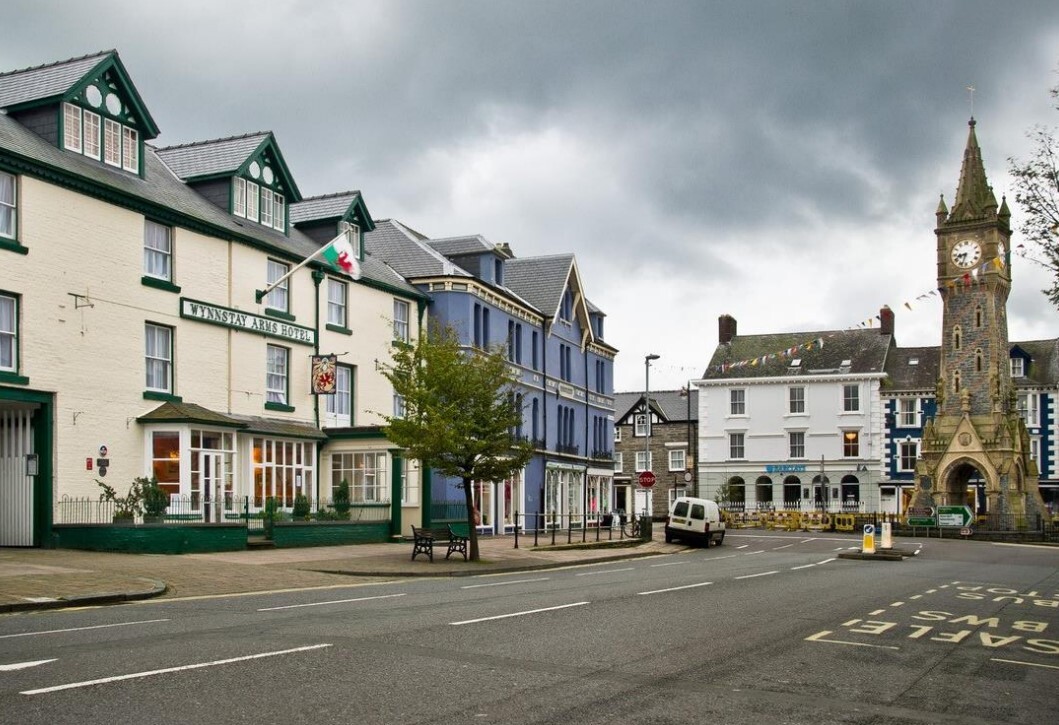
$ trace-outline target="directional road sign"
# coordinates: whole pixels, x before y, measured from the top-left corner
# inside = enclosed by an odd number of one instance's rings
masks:
[[[953,527],[967,527],[973,520],[973,513],[969,507],[965,505],[963,506],[938,506],[938,525],[942,527],[948,526]]]

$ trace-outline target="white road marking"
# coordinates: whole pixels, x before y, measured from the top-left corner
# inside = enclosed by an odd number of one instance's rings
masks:
[[[736,548],[738,549],[744,549],[749,547],[749,544],[745,544],[743,545]]]
[[[837,640],[823,639],[832,632],[827,629],[805,638],[808,641],[821,642],[866,647],[899,650],[899,647],[893,646],[883,645]]]
[[[12,671],[34,667],[51,662],[56,661],[56,658],[42,660],[21,662],[3,665],[0,665],[0,671]]]
[[[575,576],[591,576],[595,575],[606,574],[629,571],[635,570],[635,567],[627,567],[625,568],[613,569],[598,571],[590,572],[586,572],[575,574]]]
[[[517,580],[489,583],[485,584],[467,585],[461,587],[461,589],[467,589],[502,586],[514,584],[548,581],[548,576],[543,578]]]
[[[906,603],[902,601],[896,601],[898,602],[894,602],[889,605],[891,607],[898,607],[902,606]]]
[[[824,564],[836,561],[837,559],[833,558],[829,558],[817,563],[821,565]]]
[[[791,570],[797,570],[814,567],[818,564],[805,564],[807,565],[803,565],[792,567],[791,566]]]
[[[650,564],[651,568],[657,567],[661,567],[677,565],[685,565],[691,562],[681,561],[676,562],[671,562],[651,565]]]
[[[28,695],[44,694],[59,691],[86,687],[113,682],[147,677],[162,674],[205,668],[238,662],[277,656],[331,647],[331,644],[320,644],[226,659],[209,662],[186,665],[102,678],[94,680],[70,683],[62,685],[23,691],[19,694]]]
[[[711,561],[723,560],[724,559],[730,558],[734,558],[739,555],[737,554],[731,554],[729,555],[721,556],[711,559]]]
[[[246,597],[322,590],[349,589],[403,583],[399,580],[385,580],[376,582],[367,582],[355,584],[345,584],[264,590],[245,592],[234,592],[223,594],[198,595],[183,597],[167,597],[133,601],[124,603],[124,606],[133,605],[143,606],[176,602],[204,600]],[[63,611],[74,611],[68,608]]]
[[[779,573],[778,569],[773,571],[763,572],[760,573],[735,577],[736,580],[746,579],[771,575]]]
[[[911,600],[917,600],[923,596],[918,594],[917,595],[913,595],[908,598]]]
[[[869,613],[870,616],[877,616],[883,614],[886,610],[882,609],[878,609]]]
[[[338,600],[291,605],[280,606],[267,608],[258,608],[258,612],[274,611],[298,608],[357,602],[391,598],[406,596],[404,592],[395,594],[366,597]]]
[[[109,624],[41,631],[2,635],[0,635],[0,639],[23,637],[80,631],[147,624],[171,621],[168,619],[156,619],[150,620]]]
[[[591,602],[586,601],[546,608],[493,616],[455,622],[450,622],[450,625],[456,626],[487,621],[503,619],[556,610],[586,605]]]
[[[775,547],[771,550],[778,550],[788,548],[794,545],[792,544],[786,544],[786,545]]]
[[[746,555],[753,555],[766,553],[763,551],[755,551],[753,552],[747,552]]]
[[[664,589],[642,592],[637,593],[640,595],[648,595],[669,592],[700,587],[710,585],[714,582],[702,582],[699,583],[674,587]]]
[[[995,658],[991,658],[991,661],[1015,664],[1059,670],[1059,666],[1013,660]]]

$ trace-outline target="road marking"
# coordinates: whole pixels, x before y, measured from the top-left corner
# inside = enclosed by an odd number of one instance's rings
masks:
[[[1037,667],[1059,670],[1059,666],[1013,660],[995,658],[991,658],[991,661]]]
[[[837,559],[833,558],[829,558],[817,563],[821,565],[824,564],[836,561]]]
[[[749,552],[745,555],[753,555],[766,553],[763,551],[755,551],[753,552]]]
[[[12,671],[34,667],[51,662],[56,661],[56,657],[55,658],[49,659],[34,661],[29,661],[4,665],[0,665],[0,671]]]
[[[353,584],[343,584],[307,587],[288,588],[271,590],[260,590],[245,592],[233,592],[220,594],[198,595],[183,597],[166,597],[132,601],[123,604],[140,606],[162,604],[177,602],[258,596],[323,590],[348,589],[404,583],[401,579],[367,582]],[[73,611],[68,608],[62,611]]]
[[[267,608],[258,608],[258,612],[274,611],[298,608],[357,602],[372,600],[385,599],[405,596],[405,593],[396,593],[398,594],[382,595],[378,596],[326,601],[273,607]]]
[[[824,630],[815,634],[805,638],[808,641],[820,642],[875,648],[879,648],[895,650],[899,650],[898,646],[878,645],[866,643],[848,641],[823,639],[833,631],[828,630]]]
[[[679,565],[685,565],[689,563],[685,561],[679,561],[677,562],[673,562],[663,563],[651,565],[650,564],[651,568],[657,567],[661,567]]]
[[[775,547],[771,550],[778,550],[788,548],[794,545],[792,544],[786,544],[786,545]]]
[[[513,613],[473,619],[455,622],[450,622],[450,625],[456,626],[487,621],[503,619],[556,610],[586,605],[591,602],[586,601],[575,603]]]
[[[514,584],[548,581],[548,577],[541,578],[520,580],[516,580],[483,584],[467,585],[461,587],[461,589],[467,589],[502,586]]]
[[[917,600],[923,596],[918,594],[917,595],[913,595],[908,598],[911,600]]]
[[[744,549],[749,547],[749,544],[745,544],[743,545],[736,548],[738,549]]]
[[[869,616],[877,616],[883,614],[887,610],[883,609],[878,609],[869,613]]]
[[[638,595],[648,595],[669,592],[711,585],[714,582],[702,582],[699,583],[656,590],[643,592],[639,592]]]
[[[171,621],[168,619],[156,619],[141,621],[99,625],[32,632],[14,634],[0,635],[0,639],[23,637],[41,635],[61,633],[127,626],[164,622]]]
[[[722,559],[733,558],[734,558],[739,555],[737,554],[732,554],[723,556],[715,557],[710,561],[724,560]]]
[[[779,573],[778,569],[773,571],[763,572],[760,573],[735,577],[736,580],[746,579],[771,575]]]
[[[792,567],[791,566],[791,570],[797,570],[814,567],[818,564],[805,564],[807,565],[803,565]]]
[[[896,601],[898,602],[894,602],[889,605],[891,607],[898,607],[902,606],[906,603],[902,601]]]
[[[232,658],[214,661],[141,672],[104,678],[24,691],[19,694],[28,695],[44,694],[59,691],[86,687],[113,682],[147,677],[162,674],[205,668],[238,662],[271,657],[332,647],[332,644],[319,644],[309,646]]]
[[[606,574],[629,571],[635,570],[635,567],[628,567],[626,568],[613,569],[607,570],[590,572],[586,572],[575,574],[575,576],[591,576],[595,575]]]

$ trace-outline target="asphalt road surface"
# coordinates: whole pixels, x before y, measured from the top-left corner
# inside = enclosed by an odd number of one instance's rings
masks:
[[[861,543],[846,536],[730,531],[723,546],[624,562],[472,578],[416,579],[307,591],[168,600],[0,617],[0,723],[613,723],[1042,723],[1059,721],[1059,549],[944,540],[897,540],[896,545],[919,553],[901,562],[839,560],[838,554]]]

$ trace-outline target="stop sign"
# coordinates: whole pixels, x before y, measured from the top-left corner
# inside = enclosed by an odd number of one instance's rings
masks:
[[[639,484],[643,487],[648,488],[652,487],[656,482],[655,474],[652,471],[648,470],[640,473],[638,479]]]

